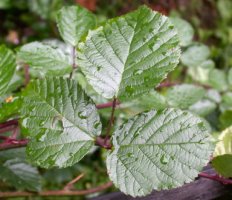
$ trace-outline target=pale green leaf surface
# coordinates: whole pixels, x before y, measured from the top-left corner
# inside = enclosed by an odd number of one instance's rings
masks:
[[[104,97],[109,99],[115,96],[122,100],[134,98],[150,91],[155,86],[159,84],[167,75],[171,71],[175,68],[179,60],[180,54],[180,50],[178,44],[178,37],[173,25],[170,22],[168,18],[142,5],[138,10],[123,16],[109,20],[104,26],[90,32],[87,37],[85,43],[80,43],[78,54],[79,58],[78,62],[81,69],[86,76],[89,82],[97,92]]]
[[[219,141],[216,146],[214,153],[214,158],[212,162],[213,167],[222,175],[226,177],[232,177],[232,154],[232,127],[229,127],[222,132],[218,139]]]
[[[50,74],[48,75],[63,75],[67,73],[70,73],[72,69],[72,60],[71,53],[70,51],[70,55],[65,54],[65,52],[58,48],[55,48],[47,44],[44,44],[40,42],[32,42],[21,47],[18,53],[17,54],[17,58],[19,62],[22,62],[28,64],[31,68],[40,69]]]
[[[216,103],[211,101],[207,99],[203,99],[199,101],[189,107],[189,110],[201,116],[205,116],[209,114],[215,110],[217,106]]]
[[[213,146],[209,134],[208,125],[200,118],[186,111],[185,112],[177,109],[168,109],[158,112],[154,110],[140,114],[126,122],[116,130],[113,136],[113,141],[114,149],[110,151],[107,157],[107,167],[110,178],[116,186],[123,192],[132,196],[141,196],[149,194],[154,189],[158,190],[174,188],[192,181],[198,174],[202,167],[206,165],[213,149]]]
[[[36,164],[46,168],[54,166],[65,167],[73,165],[89,152],[94,145],[95,138],[101,133],[101,123],[95,106],[90,98],[86,96],[86,95],[76,81],[60,78],[47,78],[32,82],[26,92],[24,102],[22,108],[22,116],[23,114],[22,126],[28,129],[31,132],[29,136],[31,139],[27,149],[29,159]]]
[[[207,60],[210,54],[210,52],[209,48],[205,45],[201,44],[197,44],[190,47],[185,51],[183,53],[181,57],[181,62],[185,65],[189,67],[196,67],[200,65],[203,61]]]
[[[41,178],[37,169],[36,168],[17,159],[7,160],[3,165],[0,165],[0,179],[12,185],[16,188],[21,190],[38,191],[41,189],[41,185],[40,180]]]
[[[0,96],[2,96],[7,89],[8,86],[14,74],[14,73],[16,66],[15,57],[12,51],[4,46],[0,46]]]
[[[201,87],[193,85],[187,84],[181,84],[183,85],[178,85],[168,89],[166,96],[168,104],[172,107],[176,107],[178,108],[185,109],[187,108],[201,99],[205,94],[205,90]]]
[[[88,33],[89,29],[93,29],[96,25],[96,20],[94,15],[86,9],[81,7],[82,6],[70,6],[68,7],[63,7],[57,14],[57,25],[61,36],[65,42],[73,46],[76,46],[82,37],[84,36]]]
[[[232,68],[231,68],[228,73],[228,82],[231,89],[232,89]]]
[[[171,18],[172,23],[174,24],[178,32],[179,37],[180,41],[180,45],[184,47],[189,45],[193,42],[192,41],[194,34],[194,30],[190,23],[189,23],[186,21],[182,19],[177,17],[172,17],[174,18]]]
[[[214,69],[210,71],[209,76],[209,82],[212,87],[220,91],[224,91],[227,90],[228,86],[226,73],[223,71],[218,69]]]

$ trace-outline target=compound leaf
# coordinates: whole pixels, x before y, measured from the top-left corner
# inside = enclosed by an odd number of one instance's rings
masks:
[[[201,118],[195,116],[189,112],[185,112],[177,109],[168,109],[161,111],[152,110],[141,114],[131,119],[116,130],[113,136],[113,141],[114,149],[107,155],[107,167],[110,178],[121,191],[132,196],[142,196],[148,194],[154,189],[159,190],[164,189],[168,189],[180,186],[193,180],[204,165],[206,165],[213,149],[212,143],[210,140],[208,126]]]
[[[82,37],[86,35],[90,29],[94,28],[96,24],[96,20],[94,15],[86,9],[81,7],[82,6],[70,6],[68,7],[64,7],[58,12],[57,17],[57,25],[61,36],[65,42],[73,46],[76,46]]]
[[[81,88],[75,81],[61,78],[57,78],[46,78],[32,82],[26,92],[22,108],[22,116],[23,114],[22,126],[28,129],[31,133],[29,136],[31,139],[27,149],[29,159],[36,164],[46,168],[54,166],[63,167],[70,166],[82,159],[90,150],[94,144],[95,137],[101,134],[101,123],[95,106],[90,98],[85,94]]]
[[[0,96],[2,96],[7,89],[8,85],[13,77],[16,66],[15,57],[12,51],[4,46],[2,46],[4,45],[0,46]]]
[[[177,33],[167,17],[153,11],[147,7],[143,6],[138,9],[138,10],[123,16],[109,20],[104,26],[90,32],[89,33],[84,43],[80,43],[78,52],[79,60],[78,62],[87,79],[96,91],[104,97],[109,99],[115,96],[122,100],[134,98],[150,91],[155,86],[159,84],[167,75],[171,71],[175,68],[179,60],[180,54],[179,44]]]

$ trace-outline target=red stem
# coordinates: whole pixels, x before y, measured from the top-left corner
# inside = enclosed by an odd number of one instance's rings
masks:
[[[114,102],[112,101],[113,102],[109,102],[101,104],[96,105],[96,108],[99,109],[109,108],[112,107]],[[116,100],[115,105],[119,105],[120,103],[121,102],[117,101]]]
[[[201,177],[206,178],[220,182],[223,184],[228,185],[228,184],[232,184],[232,180],[228,179],[226,179],[217,175],[212,175],[202,172],[197,176]]]
[[[12,120],[10,120],[0,124],[0,129],[6,127],[13,125],[17,126],[18,124],[18,120],[16,119]]]
[[[12,149],[13,148],[23,147],[27,145],[28,144],[28,140],[26,139],[19,140],[13,139],[7,138],[9,139],[7,139],[2,143],[0,143],[0,150]]]

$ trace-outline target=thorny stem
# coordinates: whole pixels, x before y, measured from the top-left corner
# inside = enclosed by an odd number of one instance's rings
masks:
[[[116,105],[117,100],[115,96],[113,99],[112,106],[111,115],[109,121],[108,127],[107,127],[105,139],[104,144],[107,145],[107,141],[110,137],[110,135],[111,129],[114,123],[114,116]]]
[[[104,184],[97,187],[84,190],[56,190],[37,192],[39,193],[31,192],[26,192],[20,191],[12,192],[0,192],[0,198],[8,197],[22,197],[39,196],[74,196],[91,194],[102,191],[112,186],[113,185],[112,182],[108,182]]]
[[[77,68],[75,58],[76,60],[75,56],[76,58],[76,51],[74,46],[72,49],[72,70],[69,77],[71,79],[74,73],[76,68]]]

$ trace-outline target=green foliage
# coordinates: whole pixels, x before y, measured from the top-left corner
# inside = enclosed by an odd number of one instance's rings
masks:
[[[18,61],[28,65],[32,68],[38,69],[42,72],[39,73],[47,73],[50,75],[62,75],[66,73],[70,73],[72,68],[71,62],[72,62],[70,54],[69,55],[65,52],[60,49],[51,46],[47,44],[45,44],[38,42],[32,42],[21,47],[18,53],[17,54]]]
[[[0,46],[0,82],[0,96],[3,96],[5,91],[6,91],[9,84],[11,80],[14,73],[16,67],[15,58],[15,57],[12,51],[6,47],[2,45],[3,46]]]
[[[48,168],[53,166],[66,167],[74,164],[84,157],[91,149],[93,147],[95,138],[101,133],[101,123],[95,107],[91,99],[87,96],[76,82],[68,79],[58,78],[45,78],[31,83],[25,93],[24,102],[22,108],[22,113],[23,117],[22,121],[22,125],[30,131],[29,137],[31,138],[27,151],[30,160],[38,165]]]
[[[223,176],[228,177],[232,177],[232,170],[231,172],[232,164],[232,127],[229,127],[222,132],[218,139],[219,141],[216,146],[214,154],[214,158],[212,162],[213,165],[216,170]]]
[[[173,26],[166,17],[143,6],[137,10],[124,16],[110,20],[102,27],[90,32],[86,38],[85,42],[80,44],[78,54],[79,59],[78,62],[87,79],[94,89],[104,97],[111,100],[114,96],[122,100],[131,99],[148,92],[155,86],[159,84],[167,75],[171,71],[176,67],[180,55],[180,51],[178,45],[178,38]]]
[[[207,162],[212,151],[208,127],[204,121],[188,112],[175,109],[167,109],[160,112],[153,110],[139,115],[131,119],[116,130],[113,136],[113,141],[114,149],[108,154],[107,161],[107,168],[111,179],[118,188],[123,192],[132,196],[142,196],[150,193],[154,189],[168,189],[179,186],[191,181],[197,176],[198,172]]]
[[[78,42],[88,33],[88,30],[93,28],[97,25],[96,24],[95,16],[91,13],[85,9],[79,6],[71,6],[67,7],[64,7],[58,12],[57,17],[57,23],[60,34],[64,41],[69,44],[73,46],[77,46]]]

